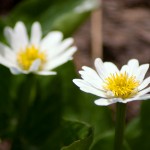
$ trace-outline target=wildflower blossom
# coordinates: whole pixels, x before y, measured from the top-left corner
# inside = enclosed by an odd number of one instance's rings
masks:
[[[74,79],[73,81],[82,91],[93,94],[100,97],[99,99],[95,101],[95,104],[100,105],[110,105],[110,104],[118,102],[125,103],[136,100],[141,100],[150,99],[150,94],[148,94],[150,91],[150,87],[146,87],[149,85],[150,81],[150,77],[144,79],[146,73],[149,67],[149,64],[147,64],[139,65],[139,63],[137,59],[132,59],[128,61],[127,65],[122,66],[121,70],[118,69],[116,65],[110,62],[104,62],[99,58],[98,57],[95,61],[95,65],[96,71],[94,69],[84,66],[82,71],[78,71],[81,75],[82,79]]]
[[[23,22],[17,22],[14,28],[7,27],[4,29],[4,33],[10,47],[2,43],[0,43],[0,63],[5,66],[8,67],[13,74],[19,74],[24,73],[22,74],[35,73],[41,75],[52,75],[57,73],[51,70],[63,64],[69,60],[72,59],[72,55],[74,54],[76,50],[76,46],[70,46],[74,43],[72,38],[68,38],[64,40],[63,39],[63,35],[62,33],[58,31],[54,31],[50,32],[42,39],[42,32],[40,24],[37,22],[33,23],[31,30],[31,35],[29,39],[28,36],[26,28]]]

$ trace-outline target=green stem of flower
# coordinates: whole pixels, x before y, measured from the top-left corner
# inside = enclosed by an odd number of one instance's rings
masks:
[[[25,124],[25,122],[27,118],[29,109],[31,105],[32,105],[35,98],[36,90],[36,76],[33,74],[30,74],[26,75],[23,81],[20,86],[17,95],[18,93],[17,100],[16,98],[18,111],[17,121],[16,130],[14,136],[14,140],[12,146],[13,148],[11,149],[17,149],[13,147],[15,142],[18,142],[18,138],[19,138],[23,129],[23,127]]]
[[[23,82],[19,90],[19,95],[20,101],[19,110],[20,108],[19,112],[20,112],[18,123],[20,124],[24,124],[23,123],[26,117],[28,110],[34,99],[36,86],[36,76],[33,74],[28,74]]]
[[[116,121],[115,135],[114,150],[122,150],[123,148],[124,131],[125,124],[126,108],[126,104],[122,103],[119,103],[118,101],[117,106]]]

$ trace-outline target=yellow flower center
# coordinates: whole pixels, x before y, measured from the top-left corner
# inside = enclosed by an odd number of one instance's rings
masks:
[[[39,70],[42,69],[43,66],[46,61],[46,56],[45,52],[40,52],[39,49],[32,45],[30,46],[29,46],[24,50],[20,50],[22,51],[18,52],[17,57],[17,61],[20,67],[24,70],[29,70],[30,68],[30,67],[35,60],[40,59],[41,61],[41,63],[39,67]]]
[[[135,95],[138,91],[137,92],[137,88],[139,85],[139,81],[136,80],[135,76],[129,76],[125,71],[124,73],[120,73],[112,74],[108,77],[104,80],[106,80],[105,82],[104,89],[110,91],[108,92],[112,92],[114,98],[115,97],[124,99],[129,98]]]

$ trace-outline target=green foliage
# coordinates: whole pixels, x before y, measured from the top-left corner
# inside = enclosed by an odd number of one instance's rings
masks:
[[[113,150],[114,144],[114,132],[112,131],[110,132],[106,132],[103,136],[99,137],[99,139],[95,142],[93,148],[92,146],[91,150]],[[124,140],[123,150],[131,150],[127,142],[125,141]]]
[[[63,94],[65,87],[65,91],[70,90],[64,85],[63,79],[66,74],[57,76],[39,77],[33,74],[17,76],[12,77],[6,68],[3,68],[10,77],[10,80],[15,80],[16,86],[13,85],[15,94],[8,94],[8,90],[5,96],[10,104],[12,105],[12,109],[5,109],[10,105],[4,103],[4,99],[0,101],[7,106],[3,105],[3,109],[1,109],[1,117],[6,111],[6,116],[0,119],[3,119],[0,130],[0,135],[2,139],[8,139],[12,140],[12,150],[26,150],[35,149],[39,150],[48,149],[53,149],[58,150],[62,148],[68,150],[75,149],[76,146],[79,149],[87,150],[92,142],[93,136],[93,132],[90,126],[80,122],[74,121],[63,121],[62,118],[65,108],[70,107],[65,105],[65,101],[68,97]],[[65,66],[69,71],[73,70],[70,63]],[[3,86],[4,92],[8,87]],[[9,84],[4,84],[8,86],[11,82],[8,79]],[[7,99],[6,95],[11,97],[8,98]],[[10,85],[9,90],[12,90]],[[2,81],[6,82],[5,80]]]

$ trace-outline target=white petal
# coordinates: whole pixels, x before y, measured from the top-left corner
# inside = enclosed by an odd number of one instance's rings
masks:
[[[90,84],[83,80],[79,79],[74,79],[73,81],[80,89],[81,90],[87,93],[89,93],[102,97],[106,97],[105,93],[103,91],[99,90],[98,90],[90,85]]]
[[[84,71],[86,73],[90,75],[92,76],[90,77],[94,77],[96,80],[100,80],[101,83],[102,81],[99,76],[95,70],[89,67],[85,66],[82,67],[82,68]]]
[[[95,59],[95,67],[98,73],[102,80],[106,80],[105,79],[108,75],[105,68],[103,63],[101,59],[100,58],[96,58],[98,59]]]
[[[38,70],[41,63],[41,61],[42,60],[38,59],[34,61],[30,67],[29,72],[34,72]]]
[[[145,65],[141,65],[138,70],[136,76],[139,81],[142,82],[145,76],[145,74],[146,74],[149,67],[149,64],[143,64]]]
[[[100,78],[96,72],[96,71],[88,67],[84,66],[85,67],[81,67],[85,70],[83,71],[79,71],[79,73],[80,73],[82,78],[87,82],[96,88],[99,89],[103,90],[102,84],[103,84],[102,80]]]
[[[94,101],[95,104],[97,105],[104,106],[108,106],[109,105],[117,102],[117,99],[107,99],[101,98],[99,99]]]
[[[56,72],[48,71],[40,71],[36,72],[36,74],[41,75],[47,76],[48,75],[56,75],[57,73]]]
[[[16,56],[14,52],[8,47],[5,45],[1,43],[0,44],[0,55],[1,55],[6,59],[12,63],[15,63]]]
[[[150,92],[150,87],[147,88],[141,91],[137,94],[137,96],[141,96],[146,94]]]
[[[63,37],[63,34],[61,32],[57,31],[52,31],[54,32],[50,32],[47,36],[46,34],[46,38],[45,36],[41,42],[41,49],[45,50],[49,50],[51,51],[54,49],[50,49],[55,47],[53,46],[57,46],[61,41]]]
[[[150,77],[149,77],[145,79],[138,88],[139,91],[143,89],[149,85],[150,81]]]
[[[137,97],[139,96],[125,100],[127,104],[128,101],[129,102],[137,100],[137,101],[140,100],[145,100],[150,99],[150,94],[147,94],[139,97]]]
[[[123,65],[120,71],[120,73],[125,73],[125,72],[129,74],[130,74],[129,71],[130,73],[129,68],[129,66],[127,65]]]
[[[72,47],[69,49],[61,55],[57,57],[53,60],[50,60],[45,66],[45,70],[51,70],[67,62],[67,61],[72,59],[72,55],[76,52],[77,48],[76,47]]]
[[[42,34],[41,26],[39,22],[35,22],[32,26],[31,31],[31,36],[30,43],[34,45],[34,46],[38,46],[40,43],[41,38]]]
[[[18,21],[20,22],[17,22],[14,29],[16,37],[15,38],[17,39],[14,39],[16,44],[16,48],[18,49],[22,48],[23,49],[28,45],[29,41],[28,42],[28,37],[25,25],[23,24],[25,23]]]
[[[10,45],[13,50],[15,50],[15,47],[16,43],[14,41],[15,38],[15,34],[13,30],[9,27],[5,27],[4,32],[5,37],[7,40],[7,41]]]
[[[128,64],[129,70],[129,75],[133,75],[136,74],[137,71],[139,66],[139,63],[137,59],[131,59],[130,61],[129,59],[127,66]]]
[[[66,39],[59,45],[52,50],[49,50],[48,52],[50,56],[50,59],[52,59],[56,56],[60,55],[61,54],[69,47],[73,44],[73,38],[68,38]]]
[[[15,27],[14,30],[12,28],[8,27],[5,28],[4,31],[5,36],[10,45],[13,50],[17,51],[21,49],[22,49],[26,48],[24,47],[27,46],[28,42],[28,38],[27,33],[25,26],[22,22],[17,22]]]
[[[4,65],[6,67],[11,68],[9,67],[14,66],[14,64],[13,64],[9,61],[0,55],[0,64]]]
[[[104,62],[104,63],[105,71],[106,69],[108,76],[110,73],[113,74],[120,72],[119,71],[116,65],[110,62]]]
[[[10,69],[11,73],[15,75],[22,74],[23,73],[24,75],[24,72],[21,72],[23,71],[16,67],[10,67]]]

